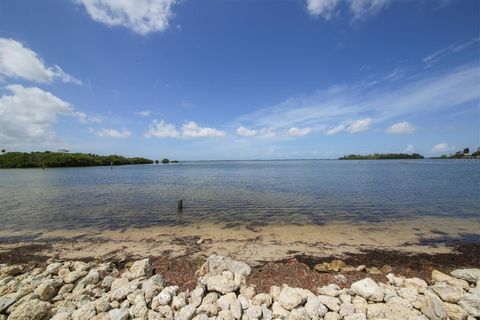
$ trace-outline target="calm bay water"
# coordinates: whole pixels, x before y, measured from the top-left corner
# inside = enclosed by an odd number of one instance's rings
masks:
[[[480,219],[480,162],[457,160],[418,160],[362,161],[307,160],[303,161],[245,161],[185,162],[180,165],[145,165],[116,167],[112,170],[108,167],[39,169],[0,169],[0,230],[64,229],[86,227],[117,229],[121,228],[184,224],[199,222],[256,224],[273,223],[321,224],[334,221],[361,222],[393,221],[424,216],[460,217]],[[178,198],[184,199],[185,208],[181,214],[177,213],[176,202]]]

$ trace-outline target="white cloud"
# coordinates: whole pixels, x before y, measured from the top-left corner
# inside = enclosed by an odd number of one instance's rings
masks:
[[[443,48],[424,58],[423,59],[426,68],[430,67],[435,64],[442,60],[451,55],[462,51],[466,49],[479,42],[480,42],[480,38],[478,37],[465,42],[459,43],[454,43],[447,46]]]
[[[404,152],[408,153],[412,153],[415,152],[415,148],[414,145],[410,144],[404,149]]]
[[[339,0],[307,0],[307,9],[310,14],[316,16],[322,16],[324,19],[329,20],[332,16]]]
[[[334,135],[339,133],[345,130],[345,128],[346,128],[344,124],[340,124],[338,125],[333,127],[325,132],[325,134],[330,135]]]
[[[307,9],[310,14],[314,16],[320,16],[327,20],[331,19],[333,15],[340,11],[342,3],[346,5],[353,16],[353,20],[363,20],[370,16],[378,13],[389,4],[391,0],[307,0]]]
[[[244,127],[242,126],[241,126],[236,129],[236,134],[243,137],[251,137],[256,136],[258,132],[256,130],[252,130]]]
[[[397,134],[410,134],[415,132],[416,128],[410,123],[406,121],[404,121],[394,124],[388,128],[387,127],[387,131],[388,133]]]
[[[368,131],[372,122],[372,119],[370,118],[366,118],[364,119],[358,120],[354,122],[347,127],[346,126],[346,131],[352,134]]]
[[[378,13],[389,4],[390,0],[350,0],[350,9],[353,15],[354,20],[361,20],[365,19],[370,16]]]
[[[163,31],[169,27],[169,21],[173,15],[171,8],[179,0],[75,0],[79,3],[83,4],[88,14],[93,20],[109,26],[123,26],[140,35],[146,35],[153,32]]]
[[[307,96],[289,98],[275,106],[265,108],[239,117],[236,121],[254,128],[263,127],[286,130],[292,127],[309,127],[327,134],[336,134],[343,131],[356,132],[362,128],[361,123],[353,124],[354,119],[365,119],[367,114],[370,121],[363,121],[363,128],[368,127],[374,122],[379,123],[394,119],[403,118],[413,115],[435,115],[436,113],[457,108],[469,103],[474,104],[480,102],[480,91],[478,85],[480,78],[480,67],[476,64],[468,64],[458,68],[451,69],[441,73],[435,72],[427,73],[422,69],[421,73],[394,83],[382,81],[364,82],[348,85],[336,85],[323,90],[317,91]]]
[[[64,101],[50,93],[36,87],[24,87],[20,85],[10,85],[5,88],[12,94],[0,96],[0,142],[5,143],[42,143],[54,140],[55,136],[53,129],[59,115],[74,116],[73,108],[69,103]]]
[[[180,137],[180,132],[178,132],[176,128],[173,124],[169,124],[163,121],[164,120],[159,121],[155,119],[154,119],[152,124],[149,126],[149,130],[146,132],[145,137],[150,138],[150,137],[165,138],[175,138]]]
[[[135,112],[134,114],[142,117],[146,117],[150,116],[152,112],[149,110],[142,110],[144,111]]]
[[[182,136],[185,137],[189,138],[208,137],[222,137],[226,135],[227,134],[223,131],[217,129],[206,127],[202,127],[198,126],[195,122],[191,121],[188,121],[182,125]]]
[[[80,85],[81,81],[66,73],[58,66],[49,67],[44,64],[35,52],[25,46],[21,43],[12,39],[0,38],[0,76],[17,79],[19,78],[40,83],[50,83],[55,79],[59,79],[64,82],[74,83]]]
[[[441,153],[446,152],[454,149],[452,148],[454,147],[449,146],[448,143],[443,142],[443,143],[436,144],[433,148],[432,147],[431,153]]]
[[[91,132],[100,137],[117,138],[126,138],[130,136],[131,136],[131,132],[123,127],[121,130],[109,128],[101,128],[100,130],[90,129]]]
[[[287,133],[290,136],[295,137],[299,137],[307,135],[311,133],[312,132],[312,128],[307,127],[305,128],[301,128],[293,127],[289,129]]]
[[[175,125],[164,122],[163,120],[159,121],[155,119],[151,125],[149,126],[149,130],[145,133],[145,137],[150,138],[150,137],[165,138],[191,138],[214,137],[222,137],[226,135],[226,132],[214,128],[206,127],[199,127],[196,123],[192,121],[188,121],[183,124],[180,131],[178,131]]]
[[[102,121],[102,119],[101,118],[97,116],[87,115],[86,113],[82,112],[75,112],[74,114],[77,118],[79,122],[84,123],[101,123]]]

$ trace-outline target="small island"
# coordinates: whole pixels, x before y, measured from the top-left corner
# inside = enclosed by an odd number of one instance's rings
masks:
[[[3,152],[0,156],[0,168],[37,168],[60,167],[75,167],[98,166],[110,166],[142,164],[152,164],[153,160],[140,157],[132,157],[130,158],[118,155],[100,155],[89,153],[70,153],[65,150],[58,152],[53,152],[49,151],[41,152],[6,152],[8,153]]]
[[[384,160],[405,159],[423,159],[425,158],[421,155],[417,153],[408,154],[404,153],[388,153],[384,154],[376,153],[375,154],[361,155],[352,154],[344,156],[339,158],[339,160]]]

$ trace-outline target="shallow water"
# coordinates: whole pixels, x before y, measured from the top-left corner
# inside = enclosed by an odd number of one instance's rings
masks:
[[[360,161],[307,160],[303,161],[235,161],[185,162],[180,165],[148,165],[109,167],[38,169],[0,169],[0,230],[64,229],[86,227],[116,229],[162,225],[174,225],[204,222],[232,225],[236,223],[260,225],[267,223],[322,224],[333,222],[381,222],[422,217],[444,217],[480,219],[480,162],[460,160],[414,160]],[[184,199],[183,213],[177,213],[176,199]]]

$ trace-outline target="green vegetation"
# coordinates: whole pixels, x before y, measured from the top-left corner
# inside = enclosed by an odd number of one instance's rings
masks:
[[[168,159],[164,159],[160,162],[162,162],[162,164],[166,164],[170,163],[170,160]]]
[[[123,165],[138,164],[150,164],[154,161],[144,158],[137,157],[129,158],[117,155],[112,155],[104,156],[93,154],[76,153],[54,152],[46,151],[44,152],[33,152],[29,153],[19,152],[8,152],[0,155],[0,168],[23,168],[68,167],[95,166]]]
[[[408,154],[402,153],[392,153],[384,154],[374,153],[376,154],[362,155],[358,155],[352,154],[345,156],[339,158],[339,160],[379,160],[404,159],[423,159],[425,158],[421,155],[417,153]]]
[[[433,157],[430,159],[476,159],[480,158],[480,148],[479,148],[474,152],[470,153],[470,149],[467,147],[462,150],[456,152],[456,153],[448,155],[442,155],[438,157]]]

